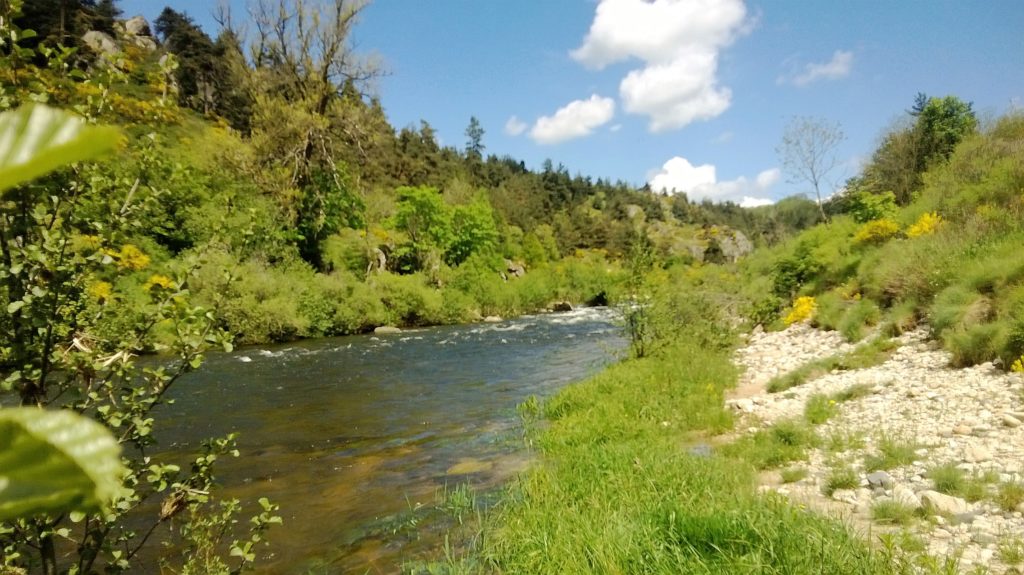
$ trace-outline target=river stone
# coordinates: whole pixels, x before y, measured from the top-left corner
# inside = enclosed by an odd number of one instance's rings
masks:
[[[553,312],[569,312],[573,311],[573,307],[571,303],[563,301],[554,303],[551,308]]]
[[[393,326],[379,326],[374,329],[374,334],[395,334],[403,332],[400,328]]]
[[[973,431],[971,427],[967,425],[962,425],[962,424],[954,427],[952,430],[953,433],[959,435],[970,435]]]
[[[446,475],[460,475],[480,473],[491,469],[492,463],[475,459],[463,459],[446,470]]]
[[[893,479],[886,471],[877,471],[867,475],[867,481],[871,487],[880,487],[884,489],[890,489],[893,485]]]
[[[970,505],[963,499],[958,497],[946,495],[932,490],[921,491],[919,495],[923,507],[927,510],[934,513],[954,516],[969,513],[971,509]]]
[[[896,485],[892,491],[892,500],[898,503],[911,507],[916,510],[922,506],[921,500],[916,493],[908,487],[901,485]]]
[[[486,323],[499,323],[503,321],[502,317],[496,316],[487,316],[482,320]]]
[[[1001,420],[1004,426],[1012,428],[1016,428],[1021,425],[1021,421],[1015,417],[1009,414],[1004,414]]]
[[[688,449],[688,453],[693,456],[706,458],[712,456],[712,450],[711,446],[705,443],[701,443],[691,447]]]
[[[980,445],[973,445],[966,448],[964,458],[965,461],[974,463],[987,461],[992,458],[992,452],[987,448]]]
[[[853,490],[847,489],[840,489],[833,492],[832,499],[838,501],[853,504],[857,503],[857,498],[856,494]]]

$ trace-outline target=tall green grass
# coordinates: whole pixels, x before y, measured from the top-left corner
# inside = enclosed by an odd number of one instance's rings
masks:
[[[726,455],[690,453],[695,435],[729,430],[732,416],[723,408],[722,392],[735,381],[735,372],[725,349],[709,347],[685,335],[660,354],[616,365],[594,378],[563,390],[544,406],[550,425],[539,435],[540,462],[511,487],[505,502],[484,525],[481,544],[468,570],[504,573],[889,573],[887,561],[839,523],[802,510],[779,498],[757,494],[754,456],[740,450]],[[794,422],[777,425],[766,433],[772,443],[800,450],[817,440],[805,424]]]

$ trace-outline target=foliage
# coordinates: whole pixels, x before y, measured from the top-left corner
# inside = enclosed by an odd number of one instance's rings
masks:
[[[53,168],[84,159],[111,148],[110,131],[85,129],[81,120],[40,106],[0,115],[0,126],[19,147],[5,149],[0,164],[0,180],[7,187],[3,209],[2,267],[3,323],[11,335],[0,350],[4,372],[3,389],[15,392],[23,404],[65,408],[91,417],[115,434],[125,451],[123,483],[113,504],[102,513],[48,514],[44,510],[6,526],[0,538],[7,565],[40,566],[44,572],[59,572],[74,566],[88,572],[97,561],[111,571],[124,571],[148,539],[129,527],[128,515],[147,500],[165,498],[165,510],[153,524],[154,529],[182,510],[209,500],[213,458],[229,448],[229,442],[214,442],[195,461],[190,474],[145,455],[157,423],[152,413],[174,381],[201,364],[203,351],[211,344],[230,346],[224,334],[212,328],[212,313],[190,305],[183,281],[152,277],[137,313],[122,317],[116,304],[134,288],[121,286],[121,280],[151,265],[150,256],[125,239],[132,232],[139,211],[128,200],[96,220],[102,171],[84,171],[88,177],[65,171],[25,185],[9,186]],[[132,356],[152,345],[173,353],[165,366],[138,370]],[[125,326],[108,341],[97,337],[98,328],[116,316]],[[53,482],[50,504],[63,507],[76,502],[66,497],[65,487]],[[36,133],[31,146],[18,145],[18,133]],[[65,540],[82,541],[72,553],[58,552]],[[104,443],[98,442],[95,465],[104,467]],[[77,462],[64,460],[73,467],[53,478],[72,479]],[[151,338],[158,326],[167,336],[162,343]],[[52,186],[53,200],[40,188],[43,183]]]
[[[95,422],[70,411],[46,411],[35,408],[0,408],[0,482],[4,498],[0,504],[0,522],[47,513],[109,511],[109,505],[121,492],[121,479],[124,469],[120,460],[120,447],[110,431]]]
[[[854,193],[849,211],[856,222],[863,224],[873,221],[891,218],[896,215],[897,207],[895,195],[891,192],[886,192],[875,194],[861,191]]]
[[[795,300],[790,311],[784,319],[784,321],[787,325],[806,321],[812,318],[817,308],[817,304],[815,298],[810,296],[801,296]]]
[[[918,220],[907,229],[907,237],[912,238],[933,234],[942,222],[942,218],[935,212],[925,212]]]
[[[900,230],[899,224],[890,219],[885,218],[871,221],[860,227],[854,236],[854,242],[858,244],[881,244],[897,236]]]

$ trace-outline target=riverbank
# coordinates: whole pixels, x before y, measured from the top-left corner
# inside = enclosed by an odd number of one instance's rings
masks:
[[[957,565],[961,573],[980,568],[992,573],[1017,572],[1024,559],[1024,485],[1021,472],[1024,461],[1024,378],[987,364],[961,369],[950,368],[951,357],[921,328],[893,339],[889,357],[877,365],[860,369],[836,370],[778,393],[768,393],[774,379],[815,361],[850,353],[854,349],[834,332],[822,332],[797,324],[781,332],[752,334],[733,358],[745,371],[727,403],[739,418],[737,429],[748,435],[789,420],[815,423],[819,443],[808,449],[805,460],[760,476],[761,491],[783,495],[795,503],[819,509],[853,527],[863,535],[877,541],[879,536],[896,537],[909,552],[927,553],[935,564]]]
[[[527,441],[537,450],[537,462],[512,485],[503,501],[492,510],[475,534],[472,552],[432,568],[431,572],[580,573],[892,573],[893,556],[872,547],[843,524],[792,504],[783,497],[759,491],[758,474],[751,453],[714,448],[717,439],[733,429],[733,415],[725,406],[725,392],[736,383],[737,371],[731,360],[732,343],[721,337],[711,321],[694,322],[656,355],[621,362],[590,379],[568,387],[542,405],[528,402],[519,408],[527,427]],[[780,428],[755,445],[777,450],[797,441]]]

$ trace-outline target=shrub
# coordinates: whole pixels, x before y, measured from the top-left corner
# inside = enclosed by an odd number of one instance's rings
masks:
[[[793,304],[791,310],[784,320],[787,325],[805,321],[813,317],[817,306],[815,298],[810,296],[803,296],[796,299]]]
[[[836,330],[849,304],[842,296],[838,290],[832,290],[817,297],[817,309],[814,315],[813,323],[815,327],[830,330]]]
[[[952,355],[952,364],[959,367],[979,364],[999,358],[1007,339],[1005,325],[998,323],[987,323],[968,327],[962,327],[946,331],[943,335],[943,340]]]
[[[935,212],[926,212],[913,224],[907,230],[907,236],[911,238],[933,234],[942,222],[942,218]]]
[[[859,228],[855,234],[853,239],[856,244],[882,244],[899,234],[899,225],[894,221],[888,218],[884,218],[865,223]]]
[[[849,307],[843,315],[838,325],[838,329],[848,341],[860,341],[864,336],[864,328],[877,324],[880,318],[881,313],[876,303],[870,300],[859,300],[853,305]]]

